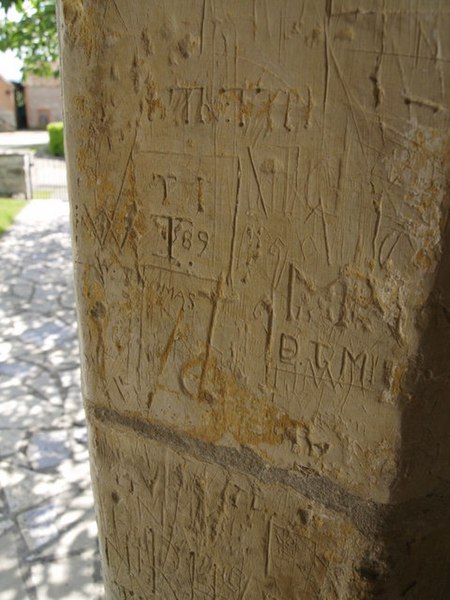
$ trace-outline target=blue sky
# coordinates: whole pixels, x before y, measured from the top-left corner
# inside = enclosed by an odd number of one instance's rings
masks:
[[[8,51],[0,54],[0,75],[4,78],[11,81],[21,81],[22,77],[21,73],[22,61],[19,60],[12,51]],[[19,15],[13,6],[8,12],[8,19],[13,20],[18,20]],[[0,8],[0,25],[1,27],[1,22],[5,17],[5,11]]]
[[[21,69],[22,63],[15,55],[13,51],[8,51],[0,54],[0,75],[4,78],[11,81],[21,81],[22,77],[20,69]]]

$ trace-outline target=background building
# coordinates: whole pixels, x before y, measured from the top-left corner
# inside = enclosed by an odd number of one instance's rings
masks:
[[[15,96],[15,86],[0,75],[0,131],[10,131],[16,129],[16,119]]]
[[[61,87],[59,78],[47,78],[29,75],[24,82],[25,100],[26,107],[27,125],[29,129],[45,129],[48,123],[62,120],[62,102]]]

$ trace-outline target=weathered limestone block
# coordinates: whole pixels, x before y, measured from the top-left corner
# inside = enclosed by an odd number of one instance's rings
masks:
[[[316,2],[212,0],[126,1],[60,0],[60,15],[68,155],[83,364],[83,392],[91,429],[91,448],[107,591],[110,598],[285,600],[311,598],[447,598],[450,592],[447,537],[450,466],[449,360],[449,251],[444,247],[448,208],[450,7],[427,0],[413,7],[410,1],[342,0]]]
[[[145,430],[129,435],[129,424],[125,421],[112,429],[109,422],[93,428],[93,459],[109,476],[99,473],[97,491],[106,567],[106,577],[112,598],[135,598],[139,600],[150,598],[220,598],[233,600],[243,598],[278,598],[312,600],[319,598],[353,598],[361,588],[352,567],[365,545],[365,539],[348,517],[340,517],[295,489],[295,480],[288,484],[274,471],[255,477],[237,454],[232,469],[227,452],[210,458],[193,445],[167,433]],[[147,431],[159,437],[158,441],[142,439]]]
[[[26,199],[31,198],[31,192],[30,153],[25,151],[20,151],[2,150],[0,153],[0,194],[5,196],[10,196],[18,194],[23,194]]]

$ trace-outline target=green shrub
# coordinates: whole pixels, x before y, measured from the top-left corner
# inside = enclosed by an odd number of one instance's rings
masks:
[[[54,122],[47,125],[47,130],[49,134],[49,151],[51,155],[58,156],[64,156],[64,130],[62,122]]]

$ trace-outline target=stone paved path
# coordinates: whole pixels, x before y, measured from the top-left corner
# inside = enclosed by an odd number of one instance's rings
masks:
[[[86,427],[81,402],[77,334],[72,277],[67,203],[59,200],[30,201],[9,232],[0,238],[0,536],[0,600],[98,599],[103,597],[87,452]]]

